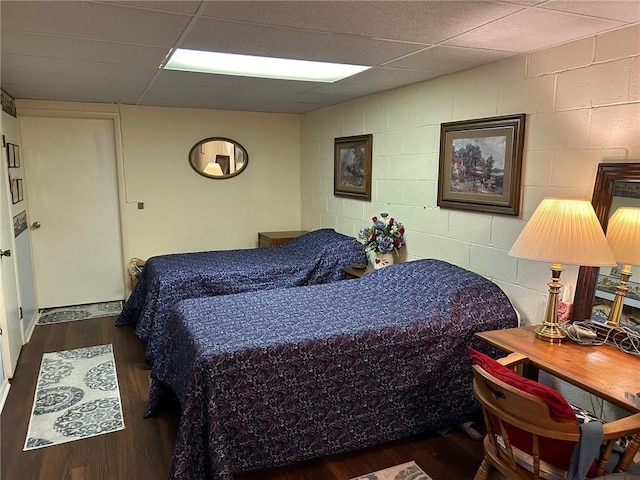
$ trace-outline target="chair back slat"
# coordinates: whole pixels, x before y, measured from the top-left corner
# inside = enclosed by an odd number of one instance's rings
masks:
[[[542,464],[550,461],[549,452],[543,453],[550,442],[560,445],[565,451],[570,451],[580,438],[580,430],[578,421],[557,420],[552,417],[548,405],[541,399],[508,384],[492,376],[478,365],[473,365],[474,379],[473,386],[475,395],[483,409],[490,446],[496,461],[502,465],[503,473],[510,473],[517,478],[526,478],[537,479],[541,478]],[[521,452],[525,453],[530,463],[526,468],[522,465]],[[567,469],[565,465],[559,468]]]

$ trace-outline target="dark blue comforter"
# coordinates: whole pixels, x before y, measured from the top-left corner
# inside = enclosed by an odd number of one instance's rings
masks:
[[[340,268],[357,263],[366,263],[367,259],[362,246],[356,239],[336,232],[331,229],[320,229],[300,236],[287,243],[266,248],[227,250],[154,256],[147,261],[137,284],[116,321],[117,326],[136,325],[136,336],[147,343],[146,359],[151,364],[156,356],[157,343],[156,339],[161,335],[171,307],[182,299],[215,296],[282,287],[293,287],[330,282],[343,279],[345,274]]]
[[[474,273],[438,260],[419,260],[374,271],[359,279],[327,284],[182,301],[175,306],[160,343],[162,352],[153,364],[148,416],[156,413],[173,393],[180,401],[182,412],[172,466],[172,479],[230,480],[235,473],[276,466],[369,446],[460,423],[478,413],[471,386],[471,367],[466,352],[475,332],[516,326],[516,314],[506,296],[495,284]]]

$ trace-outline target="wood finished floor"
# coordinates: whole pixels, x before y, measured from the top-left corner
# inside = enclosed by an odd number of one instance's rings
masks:
[[[149,385],[149,368],[144,361],[144,344],[136,339],[132,327],[114,327],[114,317],[101,318],[36,327],[30,342],[23,348],[9,394],[0,419],[1,432],[0,471],[2,480],[163,480],[168,478],[172,454],[179,418],[178,411],[168,412],[150,419],[143,419]],[[123,408],[125,430],[86,439],[26,452],[22,451],[33,401],[37,377],[43,353],[108,343],[113,344],[114,354]],[[265,471],[250,472],[236,476],[236,480],[345,480],[393,465],[413,460],[435,480],[459,480],[472,479],[482,459],[481,441],[475,441],[456,431],[444,437],[437,435],[425,435],[353,453],[337,455]]]

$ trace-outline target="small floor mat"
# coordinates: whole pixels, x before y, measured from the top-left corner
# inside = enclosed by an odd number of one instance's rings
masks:
[[[55,308],[45,309],[40,312],[37,325],[43,325],[96,318],[117,315],[122,311],[123,305],[123,301],[111,301],[106,302]]]
[[[114,358],[111,344],[106,344],[44,354],[39,372],[35,395],[24,451],[68,442],[124,429],[121,401]]]
[[[353,480],[433,480],[413,461],[398,465],[350,479]]]

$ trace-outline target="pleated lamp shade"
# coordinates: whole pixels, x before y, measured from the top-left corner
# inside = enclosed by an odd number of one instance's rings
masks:
[[[606,237],[615,258],[618,263],[633,265],[640,265],[640,208],[624,207],[619,207],[609,221]]]
[[[591,203],[585,200],[546,198],[540,204],[535,211],[510,250],[509,255],[517,257],[554,263],[591,266],[614,266],[616,262]]]
[[[204,169],[204,173],[215,176],[222,176],[223,174],[221,167],[218,163],[214,162],[208,162]]]

